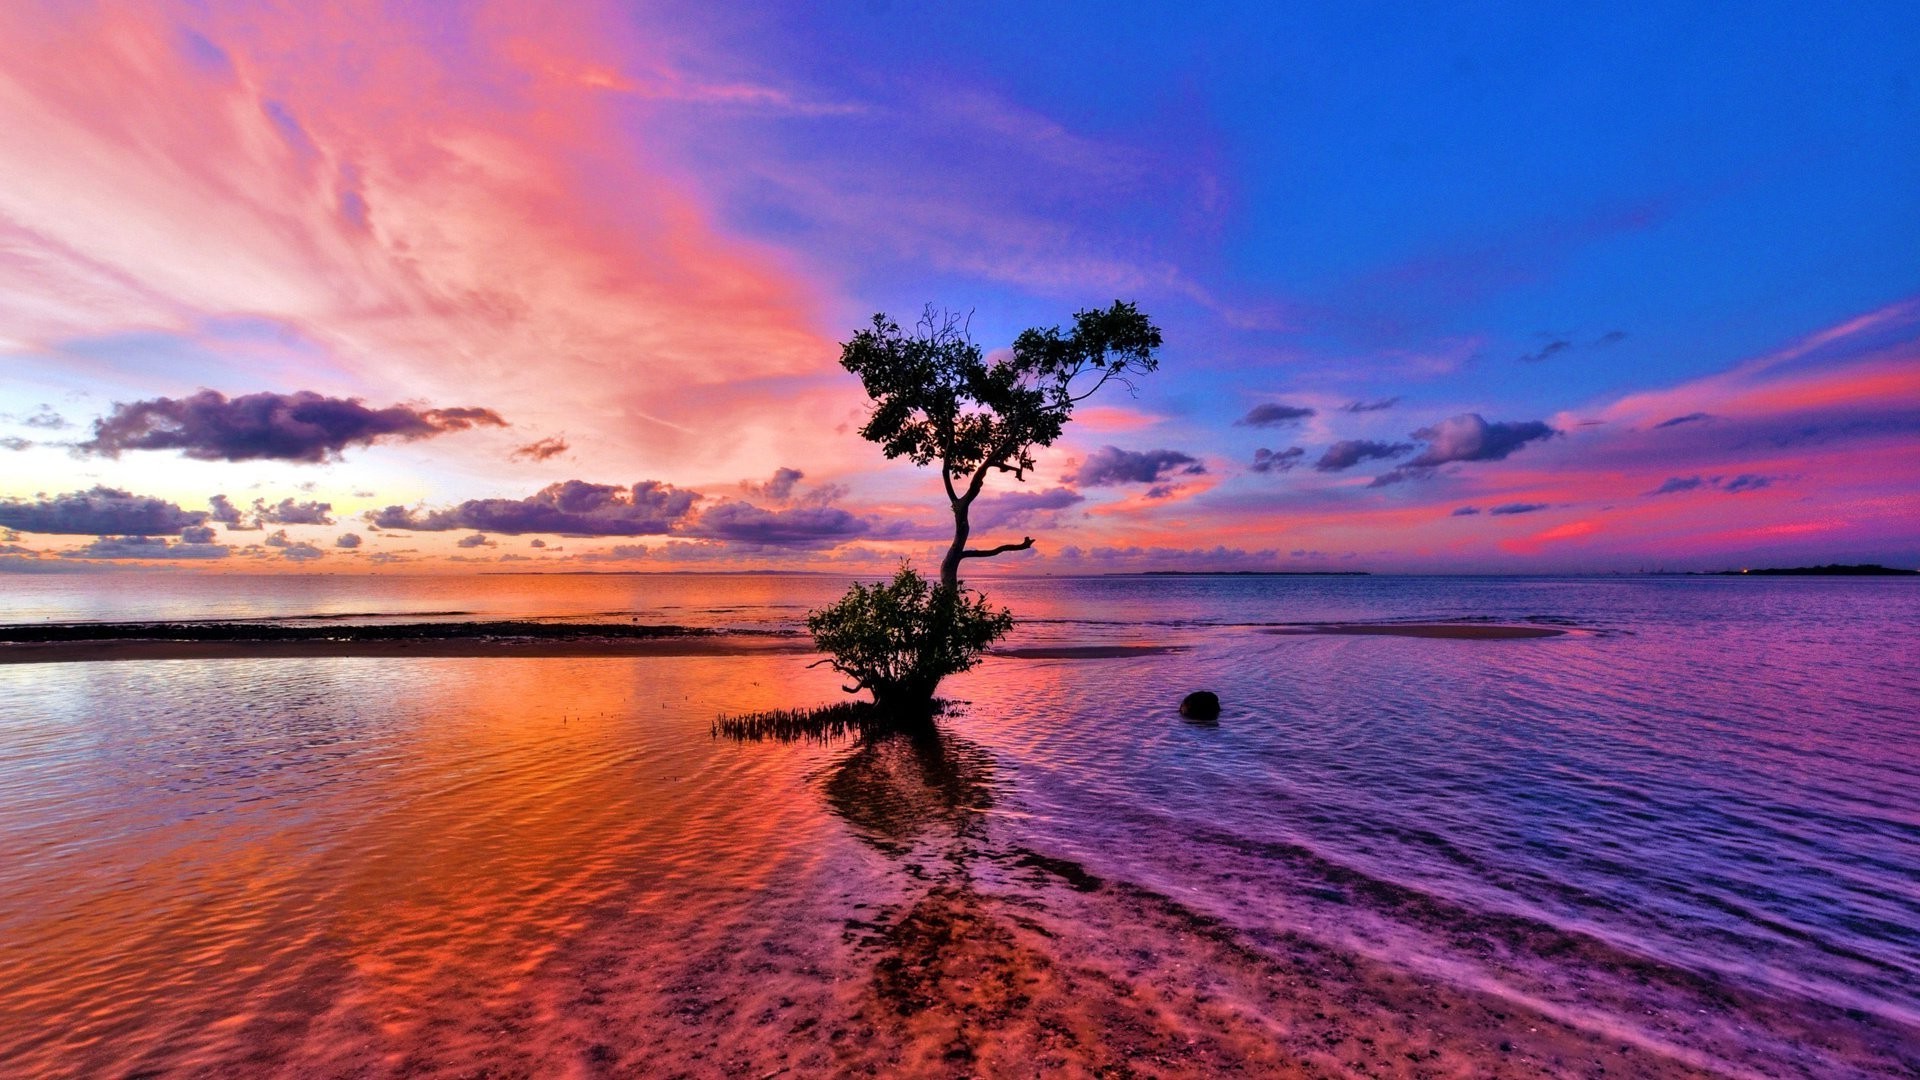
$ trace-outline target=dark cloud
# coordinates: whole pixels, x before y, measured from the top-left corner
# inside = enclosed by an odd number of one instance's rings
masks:
[[[536,538],[531,541],[529,546],[533,548],[544,548],[548,546],[544,539]]]
[[[1695,490],[1704,486],[1730,493],[1737,493],[1762,489],[1771,486],[1773,478],[1757,474],[1741,474],[1730,478],[1718,476],[1706,478],[1700,476],[1672,477],[1653,490],[1645,493],[1647,497]]]
[[[1342,407],[1342,411],[1356,414],[1390,409],[1397,405],[1401,400],[1398,396],[1370,401],[1358,401],[1352,402]]]
[[[123,560],[128,559],[223,559],[232,553],[227,545],[207,543],[177,543],[161,537],[146,535],[124,535],[120,536],[101,536],[82,548],[61,552],[61,558],[74,559]]]
[[[294,543],[284,529],[271,534],[262,541],[265,546],[279,548],[285,548]]]
[[[42,404],[36,412],[24,418],[21,422],[28,427],[43,430],[61,430],[70,426],[64,417],[52,410],[50,406]]]
[[[326,554],[319,547],[307,542],[297,542],[285,546],[281,553],[283,558],[294,561],[301,562],[322,558]]]
[[[411,441],[481,426],[507,426],[493,410],[471,407],[423,410],[401,405],[371,410],[358,399],[330,398],[307,390],[289,394],[262,392],[230,399],[217,391],[205,390],[183,399],[162,398],[115,405],[112,413],[94,423],[94,437],[78,447],[83,452],[115,457],[127,450],[179,450],[187,457],[202,460],[244,461],[262,459],[315,463],[337,459],[344,448],[389,439]]]
[[[1502,516],[1532,513],[1550,508],[1550,504],[1512,503],[1493,507],[1488,511],[1491,515]]]
[[[1190,455],[1170,449],[1159,449],[1141,452],[1125,450],[1109,445],[1090,453],[1082,462],[1074,474],[1064,478],[1067,482],[1084,486],[1104,486],[1131,483],[1155,484],[1176,475],[1198,475],[1206,472],[1204,464]]]
[[[1459,507],[1452,511],[1451,516],[1457,517],[1479,515],[1482,511],[1477,507],[1468,505]]]
[[[1711,415],[1704,412],[1695,412],[1690,414],[1674,417],[1654,425],[1655,429],[1668,428],[1709,419]]]
[[[517,448],[509,454],[510,459],[543,462],[568,451],[570,446],[563,436],[553,436],[540,439]]]
[[[1290,471],[1302,462],[1305,452],[1303,448],[1296,446],[1280,451],[1263,448],[1256,449],[1250,468],[1253,472],[1262,473]]]
[[[765,483],[742,482],[740,486],[754,496],[777,502],[784,502],[791,497],[794,487],[806,475],[800,470],[788,467],[781,467],[776,469],[771,478]]]
[[[253,501],[254,524],[315,525],[331,525],[335,523],[330,515],[331,503],[317,501],[297,502],[289,496],[276,504],[269,504],[260,498]]]
[[[485,534],[476,532],[457,541],[456,547],[466,549],[496,545]]]
[[[214,521],[226,525],[230,529],[242,528],[242,511],[230,501],[225,494],[217,494],[210,497],[209,504],[212,509],[210,517]]]
[[[30,448],[35,445],[32,441],[19,437],[9,436],[0,438],[0,449],[15,451],[22,451]]]
[[[349,532],[340,535],[335,541],[335,547],[345,549],[356,549],[362,546],[363,538],[355,533]]]
[[[833,507],[797,507],[773,511],[742,502],[727,501],[704,510],[696,521],[675,531],[678,535],[770,547],[801,548],[827,546],[866,535],[871,529],[870,523],[842,509]]]
[[[1557,433],[1553,428],[1541,421],[1490,423],[1477,414],[1468,413],[1455,416],[1414,432],[1413,437],[1429,444],[1418,456],[1406,463],[1406,468],[1429,468],[1453,462],[1492,461],[1502,460],[1532,441],[1548,438]]]
[[[1531,363],[1537,363],[1545,360],[1571,347],[1573,342],[1563,339],[1556,338],[1549,341],[1536,351],[1531,353],[1523,354],[1517,358],[1520,362]]]
[[[209,516],[206,512],[188,511],[171,502],[155,498],[137,496],[123,490],[97,486],[90,490],[28,500],[14,499],[0,500],[0,526],[31,533],[104,536],[108,534],[158,536],[177,534],[186,527],[202,524]]]
[[[1315,470],[1330,472],[1342,471],[1368,460],[1393,458],[1412,450],[1414,445],[1407,443],[1391,443],[1367,440],[1343,440],[1328,447],[1314,465]]]
[[[1663,482],[1660,486],[1645,494],[1650,495],[1661,495],[1688,491],[1700,487],[1704,481],[1699,475],[1688,477],[1672,477]]]
[[[975,503],[971,515],[973,523],[980,528],[1026,525],[1038,521],[1050,521],[1060,511],[1084,502],[1086,497],[1067,487],[1055,487],[1042,491],[1010,491],[985,496]]]
[[[372,524],[383,529],[411,529],[427,531],[473,530],[512,535],[551,533],[584,536],[637,536],[666,534],[688,517],[700,494],[652,481],[642,481],[629,488],[570,480],[553,484],[524,499],[473,499],[443,510],[422,511],[395,505],[363,515]]]
[[[1628,335],[1625,331],[1616,329],[1604,333],[1593,342],[1595,347],[1604,347],[1614,345],[1625,339]]]
[[[189,544],[209,544],[214,542],[216,533],[211,526],[203,525],[199,526],[190,526],[182,530],[180,536],[181,542]]]
[[[1240,419],[1235,422],[1237,426],[1267,427],[1299,421],[1315,415],[1316,411],[1311,407],[1294,406],[1276,403],[1264,403],[1256,406]]]

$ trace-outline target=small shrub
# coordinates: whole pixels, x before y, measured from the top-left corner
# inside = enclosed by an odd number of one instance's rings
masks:
[[[890,583],[856,584],[833,606],[809,613],[808,626],[829,665],[854,681],[844,688],[850,693],[869,690],[878,708],[902,721],[930,715],[934,692],[942,678],[974,667],[987,646],[1010,631],[1014,622],[1010,611],[990,608],[982,594],[934,585],[904,564]]]

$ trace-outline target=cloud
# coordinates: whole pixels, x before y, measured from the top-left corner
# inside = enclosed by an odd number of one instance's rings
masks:
[[[1158,449],[1142,452],[1130,451],[1109,445],[1092,452],[1082,461],[1075,473],[1064,478],[1069,483],[1090,487],[1135,483],[1158,483],[1165,478],[1180,475],[1200,475],[1206,472],[1204,464],[1190,455],[1170,449]]]
[[[1429,444],[1418,456],[1406,463],[1405,468],[1430,468],[1451,462],[1492,461],[1502,460],[1532,441],[1548,438],[1556,434],[1553,428],[1541,421],[1490,423],[1477,414],[1468,413],[1455,416],[1414,432],[1413,437]]]
[[[217,494],[210,497],[209,504],[211,508],[211,520],[227,525],[229,529],[239,529],[242,524],[242,514],[240,509],[230,501],[225,494]]]
[[[1695,412],[1688,414],[1674,417],[1654,425],[1656,429],[1668,428],[1709,419],[1709,414],[1704,412]]]
[[[543,462],[568,451],[570,447],[564,436],[550,436],[518,447],[509,454],[510,459]]]
[[[1648,495],[1660,495],[1688,491],[1700,487],[1704,481],[1699,475],[1688,477],[1670,477],[1658,487],[1646,493]]]
[[[261,541],[265,546],[279,548],[289,547],[293,542],[285,530],[278,530]]]
[[[1342,411],[1355,414],[1387,410],[1398,404],[1401,399],[1397,396],[1388,398],[1366,401],[1354,401],[1342,407]]]
[[[1283,472],[1291,470],[1301,463],[1305,453],[1303,448],[1295,446],[1281,451],[1276,451],[1265,448],[1256,449],[1250,468],[1255,473]]]
[[[206,512],[188,511],[169,501],[134,495],[124,490],[98,486],[89,490],[39,498],[31,502],[15,498],[0,501],[0,525],[25,532],[64,535],[121,535],[158,536],[177,534],[186,527],[202,524],[209,516]]]
[[[224,558],[231,554],[231,548],[225,545],[206,543],[177,543],[161,537],[142,535],[124,535],[120,536],[101,536],[82,548],[60,552],[61,558],[74,559],[123,560],[128,559],[215,559]]]
[[[1009,491],[987,495],[974,503],[971,516],[973,523],[981,529],[1003,526],[1022,526],[1038,522],[1053,523],[1059,511],[1085,502],[1085,496],[1067,487],[1056,487],[1042,491]]]
[[[637,536],[666,534],[688,517],[700,494],[654,481],[641,481],[630,488],[569,480],[550,485],[523,499],[472,499],[450,508],[424,512],[395,505],[363,515],[372,524],[383,529],[399,528],[426,531],[474,530],[513,535],[548,533],[584,536]]]
[[[22,451],[30,448],[35,445],[31,440],[13,436],[0,437],[0,449],[15,451]]]
[[[1491,508],[1488,512],[1492,515],[1499,516],[1517,515],[1535,512],[1551,508],[1549,504],[1533,503],[1510,503]]]
[[[362,546],[363,540],[361,536],[355,533],[349,532],[340,535],[335,541],[335,547],[343,549],[356,549]]]
[[[742,482],[740,486],[754,496],[776,502],[783,502],[790,498],[797,482],[804,478],[804,471],[788,467],[781,467],[776,469],[771,478],[765,483]]]
[[[1458,517],[1478,515],[1482,512],[1478,507],[1469,505],[1459,507],[1453,510],[1449,516]]]
[[[209,544],[214,542],[216,533],[211,526],[200,525],[202,526],[190,526],[182,530],[180,536],[181,542],[189,544]]]
[[[69,424],[61,415],[53,411],[50,406],[43,404],[34,413],[27,416],[21,422],[29,427],[44,430],[59,430],[67,428]]]
[[[871,531],[871,523],[843,509],[832,507],[797,507],[772,511],[745,502],[727,501],[706,509],[695,522],[676,530],[677,535],[771,547],[804,548],[827,546],[866,535]]]
[[[1520,362],[1531,363],[1537,363],[1545,360],[1571,347],[1573,342],[1563,339],[1556,338],[1549,341],[1536,351],[1531,353],[1523,354],[1517,358]]]
[[[529,546],[533,548],[544,548],[548,546],[545,540],[539,538],[535,538],[530,541]]]
[[[298,502],[289,496],[276,504],[268,504],[260,498],[253,501],[255,524],[314,525],[331,525],[335,523],[330,515],[331,503],[315,501]]]
[[[1296,422],[1313,416],[1317,413],[1313,408],[1275,403],[1264,403],[1256,406],[1240,419],[1235,422],[1236,426],[1268,427]]]
[[[1411,443],[1391,443],[1367,440],[1343,440],[1328,447],[1314,465],[1315,470],[1329,472],[1342,471],[1368,460],[1393,458],[1414,449]]]
[[[313,544],[306,542],[297,542],[285,546],[281,553],[283,558],[298,562],[310,561],[324,557],[325,552]]]
[[[1747,473],[1728,478],[1719,476],[1704,478],[1698,475],[1685,477],[1671,477],[1658,487],[1644,494],[1654,496],[1695,490],[1704,486],[1718,489],[1728,493],[1736,493],[1757,490],[1771,486],[1773,478],[1764,475]]]
[[[485,534],[476,532],[460,539],[455,546],[464,549],[496,545]]]
[[[94,423],[94,438],[78,445],[82,452],[117,457],[126,450],[178,450],[191,459],[214,461],[276,460],[314,464],[338,459],[345,448],[389,439],[412,441],[481,426],[507,426],[493,410],[474,407],[421,409],[400,405],[371,410],[358,399],[326,397],[308,390],[289,394],[261,392],[230,399],[215,390],[203,390],[185,399],[165,398],[115,404],[112,413]]]
[[[1604,347],[1614,345],[1627,338],[1628,334],[1622,330],[1615,329],[1601,335],[1592,343],[1596,347]]]

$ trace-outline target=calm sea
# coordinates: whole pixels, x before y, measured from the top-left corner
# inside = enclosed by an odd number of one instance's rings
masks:
[[[1768,1020],[1816,1002],[1898,1027],[1920,1022],[1920,581],[1906,579],[1268,577],[993,579],[980,584],[1024,619],[1013,644],[1175,644],[1185,652],[1098,660],[992,659],[944,690],[966,703],[946,725],[976,815],[999,849],[1033,852],[1171,898],[1257,943],[1300,932],[1430,977],[1503,994],[1629,1041],[1712,1048],[1716,1009],[1749,1045],[1721,1057],[1760,1071],[1825,1073],[1820,1054]],[[658,981],[627,985],[624,1007],[667,1018],[700,993],[798,1000],[848,956],[825,943],[864,911],[910,896],[921,871],[911,801],[848,794],[851,744],[732,744],[708,734],[717,713],[826,704],[842,696],[831,673],[792,655],[744,658],[292,659],[0,666],[0,1073],[189,1073],[208,1068],[407,1068],[409,1061],[542,1072],[574,1043],[531,1036],[523,1057],[488,1058],[489,1032],[566,1030],[594,1011],[576,996],[588,953],[614,939],[648,951]],[[0,622],[217,618],[612,618],[718,627],[794,627],[847,582],[815,576],[230,577],[119,574],[7,578]],[[1284,623],[1456,619],[1565,624],[1578,632],[1527,641],[1273,635]],[[1217,727],[1182,722],[1177,700],[1204,687],[1226,703]]]

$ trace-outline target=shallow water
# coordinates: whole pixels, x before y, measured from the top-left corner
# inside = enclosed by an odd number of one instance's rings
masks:
[[[1293,933],[1711,1069],[1815,1075],[1899,1073],[1900,1042],[1920,1029],[1920,862],[1920,584],[1908,580],[1287,578],[1104,578],[994,580],[987,589],[1027,619],[1014,643],[1179,644],[1185,653],[1096,660],[991,660],[947,689],[964,702],[937,757],[845,744],[732,744],[708,736],[715,714],[835,701],[835,680],[802,657],[163,661],[0,668],[0,1073],[88,1075],[226,1070],[558,1072],[664,1060],[693,1074],[768,1063],[829,1071],[848,1062],[829,1028],[863,1031],[855,988],[874,984],[872,946],[944,889],[1018,890],[1034,866],[1060,869],[1054,893],[1016,896],[1040,919],[1092,901],[1058,883],[1082,874],[1159,898],[1260,948]],[[39,579],[6,595],[0,621],[340,615],[619,616],[696,625],[788,626],[844,586],[833,578],[747,576],[371,579]],[[1458,618],[1575,625],[1560,638],[1496,641],[1265,634],[1275,623]],[[1227,702],[1217,727],[1183,723],[1172,706],[1201,686]],[[1812,1041],[1797,1024],[1830,1005],[1868,1032]],[[1088,953],[1142,981],[1122,942],[1087,943]],[[680,1047],[670,1059],[635,1059],[635,1041]]]

